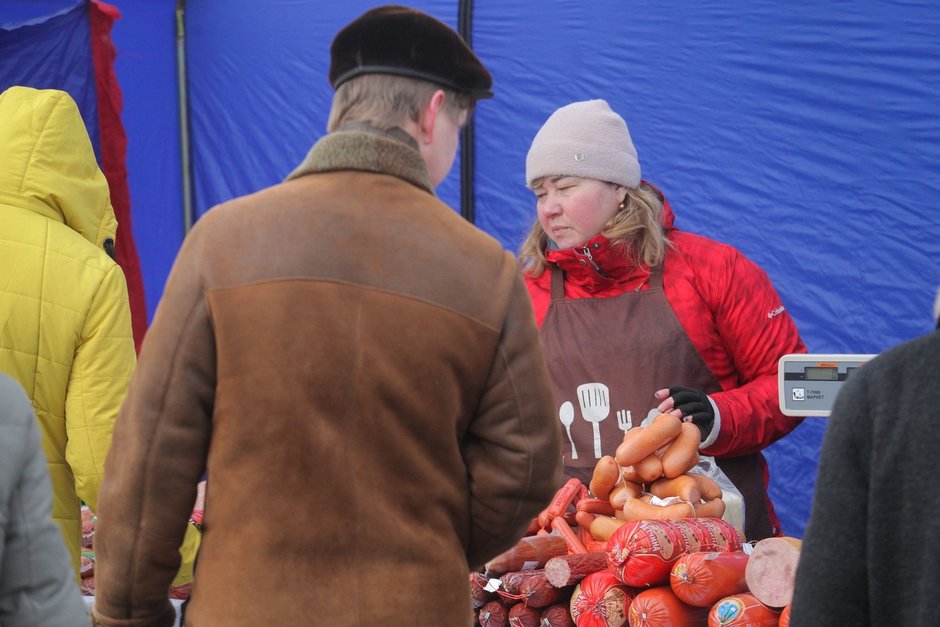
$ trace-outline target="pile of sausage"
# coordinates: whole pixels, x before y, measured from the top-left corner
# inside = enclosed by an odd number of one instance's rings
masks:
[[[744,551],[743,540],[732,525],[718,519],[689,519],[676,521],[660,520],[626,522],[607,543],[607,552],[570,553],[564,540],[556,532],[525,537],[514,548],[486,564],[486,573],[471,573],[470,586],[476,624],[486,627],[524,626],[529,627],[597,626],[610,627],[709,626],[787,626],[799,540],[773,537],[754,544],[750,553]]]
[[[621,627],[660,626],[788,625],[793,573],[799,553],[799,539],[771,538],[749,546],[734,526],[721,519],[725,507],[719,485],[692,469],[698,464],[699,429],[669,414],[658,415],[649,426],[630,429],[615,454],[598,460],[589,488],[576,479],[568,480],[530,526],[528,534],[515,547],[487,563],[484,572],[469,576],[475,623],[484,627],[516,626],[537,627],[586,626]]]
[[[614,456],[603,456],[595,466],[590,486],[591,499],[577,501],[576,523],[588,531],[593,539],[605,541],[627,520],[676,520],[686,518],[722,518],[725,508],[721,488],[710,478],[693,470],[699,461],[700,432],[694,424],[681,422],[679,418],[670,414],[660,414],[646,427],[635,427],[627,431]]]

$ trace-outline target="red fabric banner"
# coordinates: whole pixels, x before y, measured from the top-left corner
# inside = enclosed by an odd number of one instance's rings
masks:
[[[147,314],[142,274],[132,231],[130,199],[126,165],[127,138],[121,118],[123,102],[114,67],[116,51],[110,36],[113,23],[122,16],[116,7],[96,0],[89,3],[89,19],[97,96],[102,164],[102,169],[109,184],[111,201],[118,223],[115,247],[115,259],[124,271],[128,288],[135,344],[139,352],[147,327]]]

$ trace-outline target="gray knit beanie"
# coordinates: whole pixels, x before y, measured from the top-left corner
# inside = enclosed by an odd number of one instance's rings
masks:
[[[535,136],[526,158],[526,185],[531,186],[533,181],[548,176],[575,176],[600,180],[623,185],[630,188],[637,188],[641,179],[641,171],[636,152],[626,124],[622,117],[610,109],[606,101],[598,99],[573,103],[557,109],[548,119]]]

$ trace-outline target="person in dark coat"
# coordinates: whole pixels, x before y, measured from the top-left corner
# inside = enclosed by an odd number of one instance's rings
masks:
[[[875,625],[936,625],[940,616],[940,597],[936,592],[940,582],[937,566],[940,560],[940,485],[933,479],[940,442],[940,422],[936,421],[940,398],[940,329],[884,351],[851,376],[837,396],[823,440],[810,519],[804,536],[791,611],[791,626],[837,627]],[[934,315],[940,318],[940,297]]]

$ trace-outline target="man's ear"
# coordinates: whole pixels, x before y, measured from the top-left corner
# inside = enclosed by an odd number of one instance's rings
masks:
[[[433,94],[428,103],[422,110],[418,120],[421,137],[421,141],[426,144],[431,144],[434,138],[436,120],[438,115],[442,110],[446,95],[443,90],[436,90]]]

